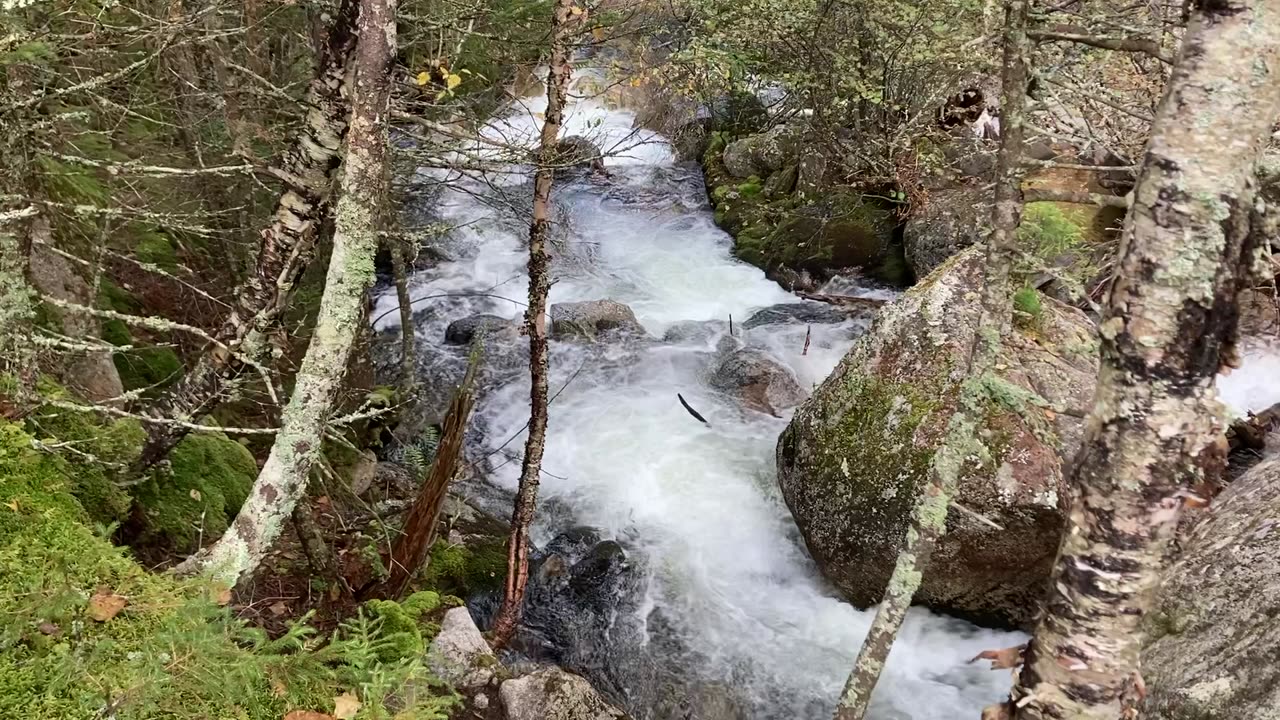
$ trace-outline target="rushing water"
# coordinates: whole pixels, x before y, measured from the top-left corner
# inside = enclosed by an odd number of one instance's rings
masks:
[[[582,134],[619,153],[605,161],[611,177],[560,181],[555,198],[560,213],[551,302],[610,298],[630,305],[654,341],[604,347],[552,341],[552,390],[564,389],[552,403],[541,493],[545,510],[535,537],[542,542],[569,524],[588,524],[646,554],[650,588],[639,621],[656,610],[701,660],[687,671],[730,688],[752,718],[828,718],[872,615],[844,604],[816,573],[775,485],[773,451],[786,420],[748,410],[707,386],[709,365],[731,314],[739,324],[757,308],[798,300],[731,255],[731,241],[713,222],[696,166],[677,163],[662,137],[632,130],[633,115],[581,98],[569,110],[564,135]],[[420,345],[432,349],[422,363],[459,363],[465,351],[440,348],[447,322],[480,311],[516,318],[523,312],[526,224],[506,206],[528,213],[527,167],[484,178],[456,178],[433,202],[435,215],[456,227],[444,243],[447,261],[412,278]],[[915,610],[899,637],[877,695],[874,717],[937,720],[971,717],[1006,692],[1010,675],[966,662],[981,650],[1015,645],[1022,638]],[[515,487],[529,385],[519,368],[518,342],[489,349],[508,357],[509,380],[486,392],[476,413],[489,449],[500,459],[489,481],[509,491]],[[805,354],[805,325],[765,325],[745,330],[746,343],[766,349],[791,368],[805,388],[819,383],[833,368],[865,324],[851,321],[816,326]],[[485,130],[489,136],[532,146],[544,102],[528,97]],[[658,342],[669,328],[683,321],[707,321],[705,332],[681,341]],[[707,418],[709,426],[691,419],[676,399],[678,391]],[[395,308],[394,292],[382,294],[376,315]],[[394,327],[393,311],[379,322]]]

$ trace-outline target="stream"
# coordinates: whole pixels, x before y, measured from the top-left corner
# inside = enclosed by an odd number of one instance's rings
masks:
[[[801,301],[731,255],[732,239],[715,226],[697,165],[678,162],[662,136],[632,129],[633,115],[581,97],[569,108],[562,136],[586,135],[607,151],[608,178],[580,173],[556,181],[553,303],[607,298],[629,305],[651,338],[593,344],[552,339],[550,420],[535,541],[542,545],[569,527],[586,525],[621,543],[644,576],[642,597],[613,621],[639,628],[640,643],[613,650],[614,654],[659,653],[672,642],[685,650],[679,672],[695,685],[720,688],[736,711],[718,717],[828,719],[873,614],[844,603],[817,573],[775,485],[773,447],[787,419],[751,410],[707,384],[718,345],[739,342],[765,350],[790,368],[806,390],[823,380],[867,325],[866,317],[814,324],[807,344],[805,323],[746,324],[758,309]],[[422,178],[450,182],[430,198],[432,216],[453,228],[439,244],[445,260],[411,277],[420,372],[426,380],[454,377],[466,360],[467,348],[443,344],[450,321],[483,312],[518,320],[523,312],[530,168],[516,165],[481,177],[420,170]],[[982,650],[1018,644],[1023,635],[989,630],[917,609],[912,612],[888,662],[872,711],[879,720],[950,720],[973,717],[1007,691],[1011,675],[967,662]],[[499,509],[515,489],[528,414],[527,340],[511,337],[485,343],[485,388],[476,407],[473,453],[488,458],[487,484]],[[515,103],[484,130],[487,137],[533,147],[546,100],[531,96]],[[661,717],[640,675],[628,675],[621,661],[618,676],[627,709],[637,717]],[[398,328],[395,291],[383,288],[376,299],[379,330]],[[845,279],[829,291],[890,298],[894,293]],[[707,419],[702,425],[680,406],[678,392]],[[469,152],[483,156],[489,147],[481,143]],[[729,315],[738,325],[729,339]]]

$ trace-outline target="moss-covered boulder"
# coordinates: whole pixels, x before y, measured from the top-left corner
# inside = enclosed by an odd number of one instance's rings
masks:
[[[1185,538],[1183,554],[1165,576],[1157,611],[1148,618],[1149,643],[1142,652],[1142,670],[1148,691],[1144,715],[1155,720],[1276,720],[1280,714],[1280,629],[1275,603],[1280,599],[1280,457],[1256,465],[1227,488]]]
[[[799,410],[778,441],[777,460],[780,489],[820,570],[854,603],[864,608],[879,601],[897,555],[918,490],[957,403],[961,384],[966,380],[965,360],[974,341],[983,268],[982,253],[975,247],[950,259],[897,301],[884,307],[871,329]],[[1088,407],[1096,373],[1096,347],[1090,322],[1081,313],[1044,297],[1035,323],[1021,323],[1008,339],[994,373],[981,379],[989,397],[979,436],[991,457],[973,461],[963,470],[958,500],[964,509],[951,512],[947,532],[927,567],[917,601],[939,610],[989,622],[1016,625],[1030,621],[1058,545],[1064,510],[1063,461],[1078,441],[1081,423],[1071,416],[1045,409],[1045,405],[1079,411]]]
[[[224,532],[246,499],[256,477],[258,468],[252,454],[241,444],[219,433],[201,433],[188,436],[170,452],[168,467],[159,466],[146,481],[137,486],[134,495],[141,524],[139,541],[185,552],[194,551],[200,541],[216,538]]]

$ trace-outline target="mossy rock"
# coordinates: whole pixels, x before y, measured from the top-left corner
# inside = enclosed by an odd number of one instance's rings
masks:
[[[452,544],[443,539],[436,542],[432,549],[428,566],[421,576],[421,585],[445,595],[450,595],[465,598],[474,594],[498,589],[504,581],[507,567],[507,556],[505,539],[497,537],[489,538],[475,537],[468,545]]]
[[[143,527],[139,540],[184,552],[193,551],[201,538],[207,541],[222,535],[247,497],[259,470],[253,457],[243,445],[219,433],[188,434],[169,454],[169,468],[159,466],[146,481],[138,486],[134,494]]]
[[[779,488],[823,574],[855,604],[865,608],[879,601],[894,564],[916,496],[957,405],[962,384],[969,379],[965,364],[976,331],[983,266],[981,250],[969,249],[951,259],[883,310],[872,327],[796,414],[778,441],[777,454]],[[981,379],[985,394],[979,437],[989,457],[970,461],[962,470],[958,500],[1001,526],[1000,531],[961,512],[950,513],[947,532],[932,556],[916,600],[933,608],[993,624],[1020,625],[1030,622],[1057,549],[1065,508],[1063,460],[1079,440],[1079,421],[1038,407],[1044,402],[1081,410],[1088,406],[1097,372],[1091,325],[1081,312],[1042,297],[1043,317],[1039,333],[1016,332],[1006,339],[997,370]]]

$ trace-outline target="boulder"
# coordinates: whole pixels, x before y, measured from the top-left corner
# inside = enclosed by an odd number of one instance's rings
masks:
[[[1273,458],[1255,466],[1221,493],[1184,539],[1182,555],[1165,575],[1156,610],[1146,620],[1149,641],[1142,653],[1142,671],[1148,693],[1143,716],[1158,720],[1278,720],[1280,710],[1280,622],[1277,618],[1277,603],[1280,599],[1280,458]]]
[[[445,340],[446,344],[469,345],[479,332],[486,338],[505,339],[513,339],[517,336],[518,327],[513,320],[490,314],[478,314],[459,319],[452,322],[446,327]]]
[[[481,687],[489,683],[494,674],[494,669],[498,664],[497,659],[474,622],[468,609],[464,607],[455,607],[446,612],[441,622],[440,631],[432,641],[428,654],[428,663],[434,673],[456,688],[464,690]]]
[[[644,328],[639,323],[630,307],[612,300],[602,299],[592,301],[556,303],[551,306],[552,334],[559,339],[571,339],[576,338],[593,340],[604,333],[639,336],[645,334]]]
[[[761,309],[750,316],[743,324],[744,328],[749,329],[766,325],[791,324],[830,324],[839,323],[847,319],[846,315],[828,303],[808,301],[807,302],[778,304]]]
[[[99,402],[119,397],[125,390],[110,352],[61,353],[48,359],[59,379],[84,399],[94,402]],[[67,302],[92,306],[95,302],[91,286],[77,274],[69,260],[49,250],[44,244],[33,244],[31,249],[30,274],[33,286],[44,295]],[[88,315],[70,312],[61,312],[56,315],[64,334],[73,338],[97,338],[101,334],[97,319]],[[36,235],[47,234],[47,223],[38,221],[35,228]]]
[[[778,478],[782,494],[820,571],[853,603],[864,608],[879,602],[894,564],[906,525],[936,447],[956,407],[979,317],[978,291],[983,280],[983,254],[974,247],[950,259],[895,302],[885,305],[869,330],[807,402],[799,408],[777,445]],[[946,534],[933,554],[916,601],[939,610],[996,624],[1023,625],[1031,620],[1055,556],[1066,509],[1063,463],[1078,443],[1082,425],[1077,418],[1042,410],[1036,396],[1057,406],[1082,411],[1090,406],[1096,375],[1096,344],[1091,323],[1082,313],[1043,297],[1033,326],[1012,331],[988,380],[990,400],[978,431],[990,457],[963,467],[957,499],[963,506],[1000,525],[999,530],[965,512],[950,512]]]
[[[793,373],[786,367],[763,351],[753,348],[744,348],[729,353],[717,366],[710,380],[711,387],[739,397],[747,407],[777,416],[782,410],[791,408],[804,400],[806,394]]]
[[[991,192],[982,185],[956,185],[945,189],[931,191],[926,206],[915,210],[906,222],[903,231],[903,244],[906,261],[917,278],[923,278],[953,255],[983,238],[984,228],[990,227]]]
[[[499,695],[508,720],[620,720],[628,717],[624,712],[608,702],[583,678],[555,667],[546,667],[524,676],[504,681],[499,689]]]
[[[681,344],[682,343],[706,343],[720,334],[726,332],[728,328],[727,322],[720,320],[687,320],[674,323],[665,330],[662,338],[664,342]]]
[[[580,135],[573,135],[561,139],[556,143],[554,163],[557,167],[557,171],[585,168],[596,169],[603,169],[603,154],[601,150],[592,140]]]
[[[747,178],[753,176],[764,178],[793,162],[801,146],[801,130],[795,127],[786,125],[779,125],[763,133],[748,136],[730,143],[724,148],[723,161],[725,169],[733,176],[739,178]]]

